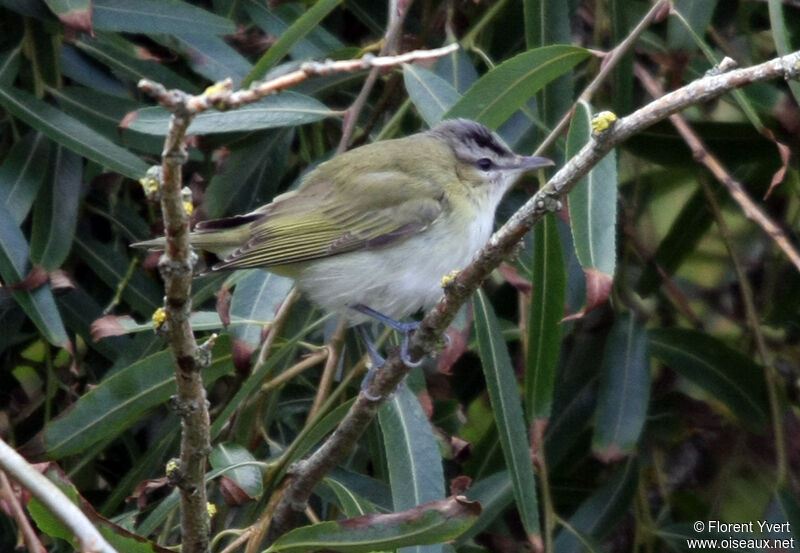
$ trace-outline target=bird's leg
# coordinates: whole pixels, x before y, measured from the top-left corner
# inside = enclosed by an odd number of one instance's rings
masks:
[[[359,325],[357,328],[366,346],[372,364],[361,383],[361,390],[369,400],[374,401],[381,399],[380,396],[373,396],[368,391],[369,386],[377,371],[382,367],[385,362],[385,360],[377,351],[368,334],[367,330],[363,325]]]
[[[408,352],[409,338],[411,333],[419,327],[420,322],[401,322],[391,318],[363,304],[356,304],[350,307],[361,313],[371,317],[387,325],[403,335],[400,354],[402,360],[407,367],[418,367],[422,362],[421,360],[415,362],[410,359]]]

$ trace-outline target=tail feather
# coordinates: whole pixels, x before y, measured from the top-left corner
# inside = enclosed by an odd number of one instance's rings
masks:
[[[146,248],[154,251],[163,250],[165,245],[165,238],[163,237],[153,239],[134,243],[130,244],[130,247],[139,248]]]

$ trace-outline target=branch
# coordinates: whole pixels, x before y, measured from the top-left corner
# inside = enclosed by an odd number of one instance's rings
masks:
[[[729,91],[749,84],[777,78],[796,79],[800,76],[800,51],[752,67],[706,76],[655,100],[627,117],[617,120],[613,113],[594,120],[596,133],[593,138],[496,232],[468,266],[454,277],[444,282],[444,296],[426,316],[410,340],[409,351],[412,360],[418,360],[434,351],[440,336],[451,322],[460,308],[486,278],[514,249],[523,236],[548,213],[560,209],[562,198],[608,153],[621,142],[671,115],[697,103],[707,102]],[[284,496],[276,509],[268,536],[270,542],[295,525],[316,484],[350,452],[375,415],[380,405],[402,380],[409,370],[400,359],[399,352],[395,351],[387,359],[385,364],[372,381],[366,394],[362,392],[335,431],[314,454],[293,469]],[[370,401],[367,396],[383,398],[377,401]]]
[[[109,544],[91,523],[86,516],[62,491],[45,476],[35,469],[20,455],[4,441],[0,438],[0,468],[26,489],[35,497],[65,526],[74,534],[81,551],[87,553],[116,553],[115,549]]]

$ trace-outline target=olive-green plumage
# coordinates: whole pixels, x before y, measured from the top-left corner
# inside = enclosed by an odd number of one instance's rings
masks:
[[[440,276],[464,266],[490,235],[495,208],[511,184],[525,171],[551,164],[548,159],[515,155],[484,126],[468,120],[450,120],[425,133],[363,146],[320,164],[303,179],[299,189],[277,196],[273,201],[249,214],[199,223],[189,238],[193,246],[216,253],[221,260],[213,270],[239,269],[259,267],[297,278],[300,286],[323,308],[346,312],[349,305],[364,304],[393,317],[401,317],[432,303],[439,294]],[[134,245],[148,247],[163,247],[163,238]],[[361,314],[349,313],[352,323],[364,320]]]

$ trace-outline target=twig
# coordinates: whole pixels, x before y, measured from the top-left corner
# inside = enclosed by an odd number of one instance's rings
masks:
[[[412,360],[418,360],[433,351],[441,335],[456,315],[459,309],[491,272],[511,253],[524,235],[548,213],[560,209],[562,199],[607,153],[624,140],[690,105],[708,101],[736,88],[775,78],[797,78],[800,73],[800,51],[755,66],[701,78],[650,103],[627,117],[617,120],[605,130],[598,133],[492,236],[470,264],[455,277],[436,306],[427,314],[410,340],[409,351]],[[368,397],[385,398],[394,390],[409,370],[401,360],[398,352],[393,352],[370,384],[367,394],[361,393],[335,431],[317,451],[293,470],[284,496],[275,511],[268,537],[270,541],[294,526],[297,516],[301,513],[316,484],[350,452],[375,415],[383,399],[372,401]],[[607,116],[606,121],[615,119]]]
[[[13,518],[16,522],[25,544],[30,553],[47,553],[47,552],[33,528],[12,487],[11,483],[5,473],[0,469],[0,498],[5,500],[7,508]]]
[[[573,105],[538,147],[535,154],[539,155],[549,149],[568,124],[578,102],[590,100],[596,91],[619,62],[633,46],[641,34],[669,4],[668,0],[658,0],[642,19],[623,41],[608,53],[604,59],[597,74],[587,86]]]
[[[319,381],[316,394],[306,420],[311,421],[316,416],[325,400],[328,396],[337,366],[338,366],[347,326],[345,320],[341,318],[332,336],[327,349],[327,358],[322,376]]]
[[[82,552],[89,553],[117,553],[114,549],[91,523],[83,512],[53,483],[46,477],[34,468],[20,455],[4,441],[0,438],[0,469],[4,471],[34,496],[62,523],[74,534]]]
[[[306,370],[314,366],[331,357],[327,347],[307,356],[299,362],[282,372],[274,378],[268,381],[262,386],[261,390],[262,394],[280,386],[284,383],[292,379]]]
[[[377,79],[379,72],[379,66],[374,66],[366,78],[358,95],[351,106],[345,113],[341,138],[336,153],[341,153],[347,150],[352,140],[352,136],[360,114]],[[379,53],[382,57],[394,50],[401,29],[412,0],[389,0],[389,18],[383,44]]]

